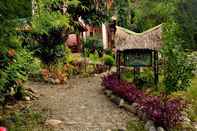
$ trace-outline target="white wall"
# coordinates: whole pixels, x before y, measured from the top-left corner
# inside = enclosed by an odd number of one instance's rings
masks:
[[[102,23],[102,32],[103,44],[103,48],[106,49],[108,48],[108,40],[107,29],[106,24]]]

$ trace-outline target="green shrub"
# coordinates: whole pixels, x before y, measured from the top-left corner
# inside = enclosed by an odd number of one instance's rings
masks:
[[[113,57],[109,55],[105,55],[104,57],[103,55],[103,60],[105,65],[109,66],[111,68],[115,63],[115,61]]]
[[[106,56],[107,55],[113,56],[113,52],[112,49],[106,49],[105,52]]]
[[[126,81],[129,82],[133,82],[133,77],[134,79],[133,72],[132,74],[131,70],[125,70],[127,69],[121,71],[121,79]]]
[[[136,75],[136,77],[135,81],[134,81],[137,86],[137,87],[141,88],[148,87],[154,87],[154,79],[152,71],[149,69],[144,69],[143,71]]]
[[[196,93],[197,87],[197,77],[195,77],[194,79],[193,77],[192,83],[192,87],[187,91],[185,96],[187,100],[191,103],[191,108],[189,108],[189,116],[191,120],[196,121],[197,121],[197,100],[196,102],[197,96],[197,91]]]
[[[99,56],[102,56],[103,50],[103,46],[102,41],[95,37],[89,37],[85,40],[87,41],[84,41],[84,47],[83,47],[85,52],[86,49],[88,53],[87,55],[89,56],[90,53],[95,53],[97,50],[97,54],[98,52]]]
[[[7,127],[9,131],[33,131],[37,130],[41,131],[51,131],[50,129],[43,126],[43,122],[44,122],[46,118],[47,117],[39,112],[35,111],[34,111],[31,109],[23,109],[25,110],[15,112],[2,117],[0,120],[0,125]]]
[[[94,65],[98,62],[99,58],[99,56],[97,52],[96,50],[96,52],[92,54],[92,52],[89,56],[90,60],[92,61]]]
[[[22,83],[28,79],[28,75],[31,73],[35,73],[35,72],[39,71],[40,67],[38,63],[35,62],[33,57],[32,57],[31,53],[26,51],[26,50],[21,49],[17,51],[16,54],[12,60],[10,59],[6,66],[0,71],[0,104],[4,104],[6,101],[6,97],[9,96],[15,96],[20,99],[21,98],[22,98],[24,94],[22,86]]]
[[[135,78],[135,82],[134,79],[134,75],[133,71],[129,70],[125,70],[122,72],[121,79],[124,80],[128,81],[129,82],[134,82],[138,88],[142,88],[141,89],[145,87],[152,87],[154,86],[154,82],[152,70],[147,68],[143,68],[143,71],[140,72],[136,74]]]
[[[178,32],[180,31],[179,26],[174,22],[170,22],[164,25],[164,41],[165,45],[163,49],[162,48],[162,53],[165,59],[164,72],[164,80],[163,80],[165,87],[165,91],[168,93],[175,92],[173,91],[185,90],[189,87],[191,86],[192,72],[194,68],[194,66],[191,60],[189,60],[182,47],[181,48],[181,43],[182,41],[180,37]]]
[[[62,28],[58,28],[56,29],[49,29],[49,30],[48,34],[41,34],[37,32],[34,32],[30,33],[28,37],[24,37],[24,43],[23,42],[23,46],[33,52],[34,52],[34,56],[38,57],[43,63],[47,65],[51,65],[55,63],[57,63],[57,61],[63,58],[64,58],[65,54],[65,48],[64,44],[63,44],[66,37],[65,34],[66,31]],[[25,43],[27,43],[28,44],[24,44]]]
[[[64,65],[66,63],[70,63],[74,61],[71,50],[70,48],[66,47],[65,50],[64,61]]]

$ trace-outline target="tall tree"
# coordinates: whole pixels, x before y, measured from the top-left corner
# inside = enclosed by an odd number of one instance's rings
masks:
[[[2,0],[4,1],[0,1],[0,105],[2,104],[4,105],[7,97],[14,96],[20,99],[23,95],[22,82],[27,79],[28,74],[31,70],[32,65],[34,65],[31,54],[27,52],[21,48],[21,42],[17,34],[17,28],[21,22],[24,22],[24,18],[29,17],[31,17],[32,12],[31,7],[31,1],[27,0]]]
[[[70,6],[74,7],[78,7],[78,6],[80,2],[77,0],[52,0],[54,1],[48,0],[37,0],[36,5],[37,3],[37,12],[34,16],[33,14],[32,23],[32,32],[31,36],[33,40],[31,44],[32,44],[31,49],[35,51],[35,55],[41,59],[46,65],[50,65],[56,63],[60,60],[65,57],[65,52],[64,43],[66,39],[69,32],[70,31],[74,29],[73,19],[71,14],[69,14],[68,9]]]
[[[68,7],[68,13],[71,14],[71,15],[74,20],[78,20],[79,17],[83,17],[82,18],[85,22],[86,23],[93,26],[99,26],[108,19],[107,14],[107,4],[106,0],[80,0],[80,2],[79,6],[75,7],[71,6]]]
[[[19,44],[19,42],[17,38],[16,31],[16,27],[19,22],[20,22],[19,19],[27,17],[31,17],[31,2],[28,0],[23,0],[19,2],[18,0],[2,0],[4,1],[0,1],[0,51],[7,51],[8,47],[14,48],[18,46]]]
[[[136,7],[134,13],[135,11],[134,23],[136,26],[138,31],[141,32],[162,23],[165,23],[172,20],[177,23],[180,27],[180,29],[179,34],[182,39],[182,45],[184,48],[195,49],[197,48],[196,33],[196,15],[195,3],[197,6],[197,2],[194,1],[196,0],[170,0],[172,1],[166,0],[156,0],[158,1],[152,0],[140,0]]]
[[[133,18],[134,16],[133,7],[134,3],[133,5],[132,0],[124,0],[120,1],[118,0],[114,0],[113,3],[113,5],[111,9],[110,14],[111,16],[115,15],[117,18],[117,25],[121,26],[122,27],[126,27],[124,28],[131,29],[131,31],[134,27],[133,26]]]

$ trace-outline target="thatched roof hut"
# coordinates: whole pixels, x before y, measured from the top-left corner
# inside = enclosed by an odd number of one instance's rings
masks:
[[[159,50],[162,46],[162,24],[157,26],[142,33],[136,33],[121,27],[117,27],[117,28],[115,36],[115,45],[116,49],[122,51],[122,50],[131,49],[144,49]]]

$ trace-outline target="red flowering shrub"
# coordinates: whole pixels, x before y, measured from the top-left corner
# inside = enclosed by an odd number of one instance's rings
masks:
[[[162,126],[168,128],[174,127],[175,126],[180,122],[182,121],[182,116],[181,111],[183,111],[185,107],[186,109],[186,104],[184,100],[177,98],[171,99],[164,95],[156,96],[151,96],[145,95],[142,91],[138,89],[132,84],[118,79],[117,75],[116,74],[113,74],[103,77],[102,85],[106,88],[113,91],[113,93],[114,93],[120,96],[130,102],[134,102],[138,103],[138,109],[141,110],[146,113],[148,119],[153,120],[156,125],[158,126]]]

